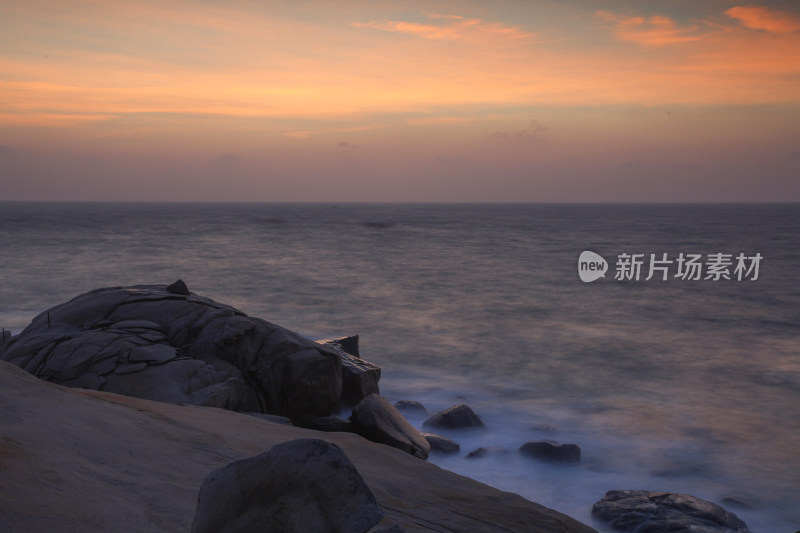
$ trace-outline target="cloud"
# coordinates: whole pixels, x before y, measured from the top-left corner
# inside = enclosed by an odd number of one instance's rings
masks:
[[[725,14],[734,19],[738,20],[742,26],[751,29],[761,30],[771,33],[780,34],[791,33],[800,31],[800,18],[790,13],[782,11],[770,9],[764,6],[750,5],[746,6],[735,6],[725,11]]]
[[[342,141],[338,143],[338,147],[345,150],[352,149],[357,149],[358,145],[343,141]]]
[[[531,142],[542,139],[548,128],[537,120],[532,120],[526,128],[520,130],[508,132],[509,131],[496,131],[487,136],[487,140],[507,142]]]
[[[615,34],[618,39],[628,41],[647,46],[659,46],[696,41],[701,39],[705,36],[701,31],[701,27],[697,25],[685,26],[679,26],[676,21],[666,16],[654,15],[649,17],[617,15],[608,11],[600,10],[595,13],[598,18],[615,24]]]
[[[514,41],[523,41],[533,38],[533,34],[516,27],[508,26],[501,23],[487,22],[478,18],[468,18],[458,15],[432,13],[427,15],[428,23],[390,20],[372,21],[365,23],[352,23],[355,28],[370,28],[379,30],[416,36],[424,39],[448,41],[466,41],[480,43],[492,43]]]

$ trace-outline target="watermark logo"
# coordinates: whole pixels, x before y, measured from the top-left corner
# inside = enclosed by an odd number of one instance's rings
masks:
[[[588,283],[605,276],[605,274],[608,269],[608,264],[604,258],[595,252],[589,251],[583,251],[580,255],[578,262],[578,273],[581,280]]]
[[[755,281],[759,279],[760,267],[763,256],[759,253],[750,254],[740,253],[736,254],[719,252],[707,254],[691,253],[681,253],[671,256],[667,253],[657,254],[631,253],[625,252],[617,254],[614,277],[615,281],[648,281],[654,278],[661,281],[668,281],[672,279],[687,281],[707,280],[714,281],[728,280],[739,281]],[[578,264],[578,272],[581,280],[588,283],[605,276],[608,266],[606,260],[595,252],[585,251],[580,254]]]

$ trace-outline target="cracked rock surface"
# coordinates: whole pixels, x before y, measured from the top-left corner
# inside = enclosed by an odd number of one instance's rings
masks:
[[[237,309],[194,294],[180,281],[169,286],[145,285],[97,289],[43,312],[20,334],[4,342],[0,357],[43,379],[66,386],[93,389],[160,401],[218,407],[231,410],[281,415],[296,421],[330,415],[342,399],[342,366],[352,375],[351,361],[342,362],[342,351],[316,343],[280,326],[245,314]],[[377,389],[378,368],[364,362]]]

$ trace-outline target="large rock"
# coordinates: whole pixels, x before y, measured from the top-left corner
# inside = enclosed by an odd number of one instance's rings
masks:
[[[197,507],[191,533],[224,533],[273,532],[364,533],[380,522],[383,516],[374,496],[353,464],[339,446],[319,439],[299,439],[285,442],[256,457],[235,461],[209,474],[200,488]]]
[[[247,315],[231,307],[190,293],[182,281],[169,286],[141,286],[98,289],[43,312],[21,333],[5,343],[1,357],[48,381],[69,386],[90,388],[164,401],[220,407],[232,410],[275,414],[298,420],[329,415],[341,400],[342,382],[341,356],[335,349],[322,346],[282,327]]]
[[[426,459],[430,451],[430,445],[423,435],[404,418],[390,402],[377,394],[371,394],[365,398],[354,407],[351,417],[354,431],[364,437],[374,442],[385,444],[407,452],[422,459]]]
[[[379,394],[379,382],[381,375],[381,368],[361,358],[358,345],[359,335],[331,339],[324,339],[317,342],[336,351],[341,356],[342,372],[342,401],[347,404],[354,405],[370,394]]]
[[[745,533],[749,531],[745,523],[732,513],[715,504],[690,495],[640,490],[612,490],[593,506],[592,513],[593,517],[608,522],[611,527],[617,530],[641,533],[668,531],[672,533]]]
[[[552,441],[534,441],[525,443],[519,448],[519,452],[524,455],[546,462],[565,463],[579,463],[581,459],[581,451],[579,446],[575,444],[562,444]]]
[[[435,414],[423,422],[423,426],[427,428],[459,429],[470,428],[485,428],[485,425],[478,415],[468,406],[464,404],[460,404],[439,412]]]

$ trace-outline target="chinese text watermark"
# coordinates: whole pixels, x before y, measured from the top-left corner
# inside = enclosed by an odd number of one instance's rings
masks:
[[[677,256],[666,253],[654,254],[624,252],[617,254],[614,279],[620,281],[648,281],[652,279],[667,281],[672,279],[685,280],[702,280],[719,281],[723,280],[744,281],[756,281],[759,277],[759,268],[763,257],[760,253],[748,254],[741,252],[737,254],[720,252],[705,254],[680,252]],[[578,262],[578,271],[580,279],[586,283],[604,277],[609,265],[602,256],[590,251],[585,251],[580,254]]]

